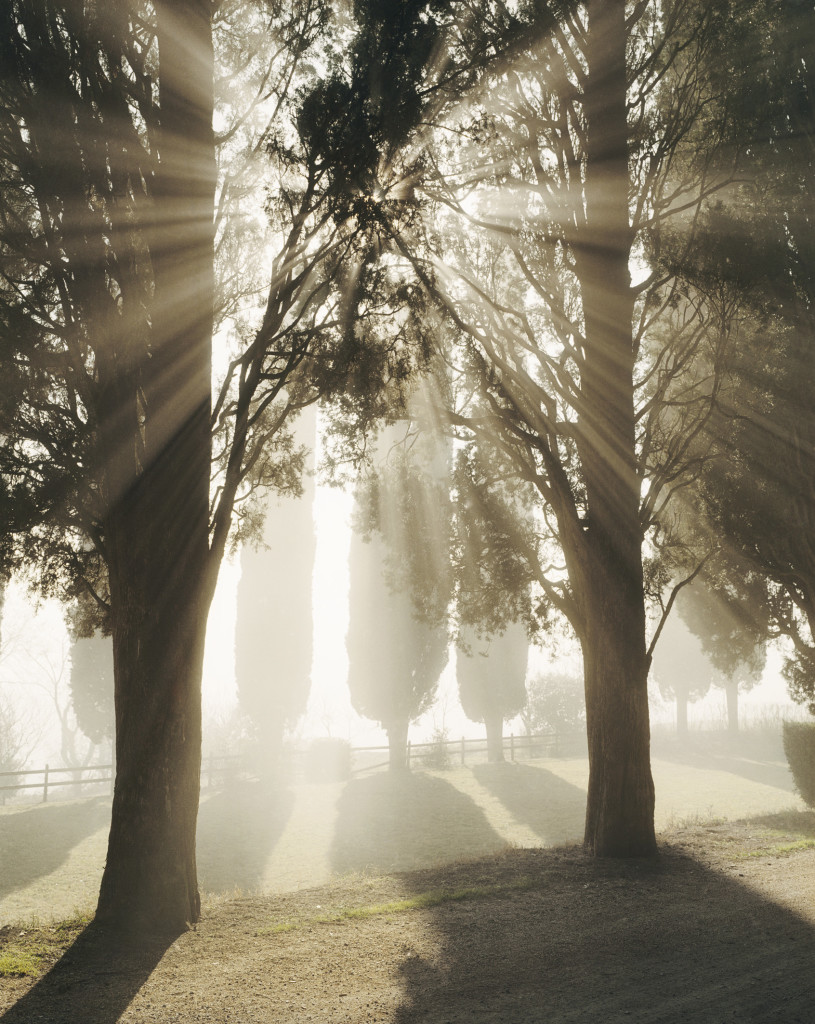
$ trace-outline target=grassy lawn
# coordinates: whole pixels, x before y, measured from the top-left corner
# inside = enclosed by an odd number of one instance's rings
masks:
[[[304,784],[274,793],[251,781],[202,796],[199,828],[199,873],[201,886],[208,897],[239,892],[290,892],[323,884],[338,875],[382,873],[414,869],[495,853],[510,846],[529,848],[579,840],[582,833],[588,765],[582,758],[457,767],[443,772],[414,771],[400,778],[381,773],[356,777],[346,783]],[[95,902],[106,850],[109,797],[0,808],[0,924],[60,920],[90,912]],[[723,753],[712,757],[685,750],[670,750],[652,761],[657,793],[656,821],[660,832],[688,822],[774,814],[805,807],[795,794],[785,763]]]

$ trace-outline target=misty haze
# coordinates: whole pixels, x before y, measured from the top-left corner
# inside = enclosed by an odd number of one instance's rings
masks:
[[[7,0],[0,15],[0,1024],[183,1022],[666,1022],[810,1020],[815,1004],[815,199],[815,7],[781,0],[590,0],[586,3],[478,0],[122,0]]]

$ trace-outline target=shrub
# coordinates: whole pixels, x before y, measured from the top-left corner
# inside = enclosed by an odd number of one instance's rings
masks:
[[[310,782],[322,782],[343,781],[349,778],[351,774],[351,747],[348,741],[337,738],[324,738],[313,741],[307,753],[305,768],[306,779]]]
[[[448,770],[451,766],[451,760],[448,745],[448,734],[446,730],[436,728],[432,734],[429,745],[425,747],[421,755],[421,762],[424,767],[433,770]]]
[[[803,800],[811,807],[815,808],[815,722],[787,722],[783,726],[784,749],[796,788]]]

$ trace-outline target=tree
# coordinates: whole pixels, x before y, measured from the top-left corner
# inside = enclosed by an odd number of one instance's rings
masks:
[[[235,647],[235,662],[239,704],[252,723],[264,766],[269,770],[276,764],[286,725],[292,726],[306,709],[311,680],[312,644],[312,583],[316,538],[313,516],[314,482],[306,476],[302,495],[271,502],[266,516],[261,548],[244,545],[241,556],[241,579],[238,587]],[[313,410],[307,410],[297,423],[296,440],[311,450],[315,447],[316,419]]]
[[[815,569],[811,547],[813,531],[812,455],[815,429],[811,403],[814,385],[815,289],[812,219],[813,209],[815,116],[811,71],[815,16],[809,5],[768,2],[749,5],[737,26],[737,45],[731,48],[733,95],[743,114],[739,130],[747,137],[751,159],[741,184],[723,198],[714,227],[703,240],[712,263],[687,269],[708,292],[727,284],[736,297],[738,338],[727,363],[732,386],[723,390],[711,430],[716,458],[709,460],[694,491],[701,516],[697,531],[707,535],[709,549],[721,549],[726,571],[706,575],[718,603],[707,610],[712,619],[701,624],[700,635],[707,636],[714,624],[725,672],[744,660],[747,678],[754,678],[763,663],[759,638],[790,637],[793,651],[785,669],[794,698],[815,708]],[[731,683],[730,700],[735,715],[736,689]],[[745,647],[739,655],[739,632]],[[728,622],[732,612],[740,626]]]
[[[89,637],[76,636],[72,639],[70,651],[70,682],[71,704],[78,726],[94,745],[113,739],[114,731],[113,697],[114,691],[113,651],[111,637],[96,634]]]
[[[542,731],[563,732],[575,732],[584,724],[585,710],[582,682],[578,676],[560,672],[547,672],[536,675],[529,683],[526,703],[521,713],[527,733],[531,735]]]
[[[733,586],[721,585],[719,590],[695,582],[682,592],[682,600],[677,602],[678,611],[688,628],[698,640],[703,651],[717,675],[712,682],[723,687],[726,693],[729,732],[735,733],[739,730],[738,696],[740,690],[748,690],[760,680],[766,663],[766,648],[767,620],[760,600],[766,592],[764,587],[753,588],[753,600],[749,601],[743,589],[740,593]]]
[[[529,643],[525,626],[516,622],[510,624],[503,633],[493,637],[483,637],[470,630],[460,634],[456,649],[456,668],[461,705],[469,720],[485,724],[487,736],[488,760],[493,761],[504,761],[502,724],[519,713],[526,699],[525,685]]]
[[[663,222],[699,208],[725,177],[715,169],[713,85],[698,57],[721,38],[721,16],[693,2],[634,6],[596,1],[582,9],[547,11],[509,61],[447,119],[450,138],[467,142],[421,150],[431,170],[419,181],[432,214],[421,227],[392,225],[392,244],[453,321],[461,336],[452,377],[460,384],[447,419],[462,440],[475,439],[486,457],[511,464],[514,477],[534,493],[539,544],[521,548],[542,602],[568,619],[583,648],[590,767],[585,844],[598,855],[642,855],[655,853],[647,694],[648,663],[642,547],[647,532],[658,529],[664,508],[686,466],[690,439],[699,434],[711,411],[716,381],[694,378],[688,368],[700,347],[715,351],[724,341],[717,323],[707,323],[695,292],[657,267],[634,285],[629,267],[658,253]],[[681,222],[686,233],[694,229],[691,215]],[[672,414],[664,414],[665,396],[672,398]]]
[[[0,696],[0,772],[13,773],[23,768],[37,742],[37,738],[31,728],[27,727],[15,710],[14,705],[3,696]],[[0,782],[4,787],[15,787],[19,780],[17,776],[7,774]],[[6,798],[13,793],[13,788],[4,790],[0,798],[0,803],[5,804]]]
[[[673,613],[668,619],[657,643],[652,661],[652,673],[663,697],[675,699],[676,705],[676,731],[682,738],[688,735],[688,705],[705,696],[709,689],[716,673],[698,638],[690,628],[680,610],[678,615]],[[680,606],[681,597],[676,602]]]
[[[355,528],[351,542],[347,647],[349,659],[348,682],[353,705],[360,714],[378,721],[388,734],[391,769],[405,768],[408,726],[425,712],[434,701],[438,680],[448,658],[447,606],[452,592],[449,564],[449,500],[446,446],[427,432],[417,442],[405,422],[386,429],[380,443],[381,463],[358,491]]]
[[[0,211],[0,340],[5,385],[0,409],[1,535],[15,567],[28,566],[33,581],[43,592],[95,600],[111,631],[114,655],[117,770],[108,853],[96,920],[134,930],[178,930],[201,913],[194,858],[201,743],[200,683],[207,612],[237,507],[237,535],[256,524],[253,502],[265,489],[296,490],[302,463],[285,428],[287,417],[336,388],[353,364],[358,347],[337,303],[326,302],[332,281],[346,270],[349,252],[364,228],[332,221],[325,202],[325,178],[313,151],[271,131],[254,139],[258,150],[266,149],[276,177],[268,212],[279,229],[259,322],[237,326],[236,351],[211,402],[211,360],[215,290],[216,164],[213,130],[213,9],[208,2],[126,3],[103,7],[17,0],[0,11],[2,113],[0,143],[4,182]],[[294,0],[259,16],[241,44],[238,32],[231,37],[245,67],[260,68],[258,100],[289,113],[309,47],[324,29],[328,9],[320,2]],[[227,108],[227,141],[247,123],[244,110]],[[270,66],[257,38],[275,40],[278,63]],[[389,368],[400,360],[393,344],[378,360]]]

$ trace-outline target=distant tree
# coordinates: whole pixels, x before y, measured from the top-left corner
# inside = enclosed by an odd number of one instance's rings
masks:
[[[764,609],[759,601],[749,601],[743,587],[738,591],[725,585],[715,590],[701,582],[695,582],[683,590],[677,603],[677,611],[688,628],[701,644],[701,648],[715,672],[713,683],[725,689],[729,732],[739,732],[739,692],[751,689],[761,678],[766,662],[766,617],[762,616]],[[763,597],[766,591],[761,580],[757,580],[758,586],[758,598]]]
[[[24,767],[37,741],[35,733],[25,725],[12,702],[0,693],[0,772],[13,773]],[[0,785],[13,788],[19,779],[15,776],[0,777]],[[13,795],[13,789],[0,792],[0,803],[4,804],[8,796]]]
[[[316,543],[315,525],[313,515],[314,477],[307,471],[303,480],[302,495],[269,500],[262,535],[257,545],[245,542],[241,554],[241,577],[238,585],[235,648],[235,667],[239,706],[253,726],[256,746],[266,770],[271,770],[278,760],[285,727],[293,725],[306,709],[310,687],[313,644],[312,581]],[[310,408],[295,422],[295,441],[313,451],[316,438],[316,413]]]
[[[521,713],[526,730],[529,735],[542,732],[569,733],[578,731],[585,723],[585,704],[582,680],[577,676],[562,672],[545,672],[537,675],[529,681],[526,702]]]
[[[348,683],[353,706],[360,714],[379,722],[388,735],[391,769],[405,768],[408,727],[433,704],[439,679],[448,657],[447,606],[451,596],[449,482],[446,446],[426,432],[418,441],[404,421],[388,429],[379,443],[380,458],[369,478],[359,487],[349,563]]]
[[[656,681],[663,697],[676,701],[676,728],[680,737],[688,734],[688,704],[702,698],[708,692],[716,673],[698,638],[676,612],[672,612],[666,621],[654,651],[651,667],[651,674]]]
[[[730,347],[727,365],[728,386],[722,389],[709,429],[714,452],[692,487],[690,503],[699,517],[698,529],[713,552],[721,551],[729,568],[725,578],[715,569],[711,588],[722,600],[708,611],[720,636],[735,639],[722,671],[741,664],[743,685],[758,675],[762,656],[756,625],[766,638],[788,636],[793,652],[784,668],[793,698],[815,710],[815,559],[811,540],[815,533],[815,411],[815,235],[813,228],[815,181],[815,96],[811,59],[815,44],[815,11],[810,3],[756,0],[735,7],[746,14],[733,22],[733,43],[720,70],[731,79],[731,102],[739,108],[738,130],[748,142],[750,156],[739,185],[725,193],[713,219],[700,234],[703,258],[693,256],[682,272],[707,294],[729,292],[733,300],[732,328],[736,343]],[[742,625],[737,629],[723,621],[721,608],[731,610]],[[736,75],[729,64],[735,56],[743,67]],[[707,634],[711,625],[700,621],[699,636]],[[735,719],[735,681],[729,689]],[[740,632],[745,648],[738,655]]]
[[[469,720],[485,724],[487,737],[488,757],[490,761],[503,761],[503,723],[517,715],[524,705],[526,697],[526,676],[529,642],[525,626],[517,622],[509,624],[503,633],[493,636],[479,636],[474,629],[460,629],[456,650],[456,669],[461,705]]]
[[[114,681],[113,646],[110,636],[95,634],[89,637],[76,636],[72,638],[70,649],[70,691],[71,703],[78,727],[95,746],[114,738]]]

